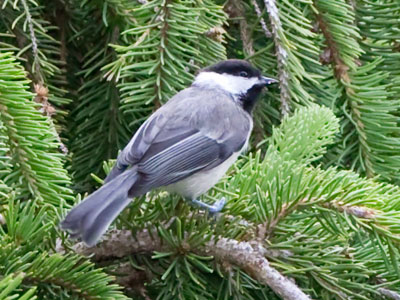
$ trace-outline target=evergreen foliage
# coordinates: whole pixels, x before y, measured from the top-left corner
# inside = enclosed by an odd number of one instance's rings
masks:
[[[49,118],[41,114],[38,110],[39,105],[32,100],[33,95],[28,89],[26,74],[15,62],[15,58],[9,53],[0,53],[0,89],[1,101],[0,106],[1,114],[0,125],[2,145],[5,145],[1,148],[2,168],[1,179],[9,186],[16,190],[19,198],[37,198],[40,202],[51,203],[56,206],[64,205],[65,201],[73,199],[71,191],[67,187],[70,181],[66,171],[63,166],[63,157],[58,150],[58,144],[55,131]]]
[[[1,18],[0,29],[3,35],[0,44],[0,49],[14,51],[15,55],[24,63],[25,67],[28,72],[34,86],[33,90],[36,92],[36,101],[43,104],[43,112],[54,117],[56,121],[58,130],[61,131],[60,126],[64,124],[67,112],[64,108],[66,104],[70,103],[72,100],[66,97],[67,92],[66,69],[66,50],[63,44],[66,37],[62,33],[56,33],[57,26],[63,22],[63,17],[54,15],[57,11],[57,7],[52,5],[45,6],[34,1],[21,0],[17,1],[7,1],[0,2],[2,11]],[[51,14],[46,10],[52,10]]]
[[[400,192],[399,183],[400,155],[399,114],[400,104],[400,3],[396,0],[263,0],[146,0],[58,0],[54,1],[0,0],[0,299],[290,299],[256,272],[263,262],[292,281],[311,299],[400,299]],[[113,225],[113,230],[97,248],[86,249],[58,230],[57,224],[68,208],[83,197],[76,192],[91,192],[110,169],[118,152],[149,115],[178,91],[189,85],[198,69],[226,58],[246,58],[266,74],[279,78],[279,88],[266,91],[255,111],[256,124],[250,149],[203,199],[212,202],[224,196],[229,202],[216,219],[185,204],[181,198],[162,191],[154,191],[132,202]],[[257,255],[258,266],[248,265],[234,254],[238,250]]]

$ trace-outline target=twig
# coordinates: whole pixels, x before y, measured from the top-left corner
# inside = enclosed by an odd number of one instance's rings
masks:
[[[329,59],[334,67],[334,72],[335,76],[339,82],[343,81],[344,85],[345,91],[349,98],[355,94],[354,90],[351,86],[351,80],[349,72],[348,72],[350,68],[343,61],[340,56],[339,48],[332,35],[329,29],[328,25],[325,21],[321,12],[317,13],[317,21],[320,28],[325,38],[326,44],[329,50]],[[365,134],[364,125],[361,119],[361,113],[356,102],[349,99],[350,108],[352,112],[353,123],[359,134],[359,139],[361,139],[361,148],[365,164],[366,173],[368,177],[373,177],[375,172],[374,172],[371,160],[370,160],[368,155],[364,154],[369,151],[363,147],[367,138]],[[316,5],[317,10],[319,5]]]
[[[158,47],[159,53],[158,59],[159,59],[158,65],[155,70],[157,77],[161,78],[165,75],[163,68],[162,58],[165,54],[167,50],[169,40],[168,31],[170,26],[168,21],[171,9],[170,4],[171,0],[165,0],[161,8],[160,6],[161,11],[156,20],[161,22],[162,24],[160,27],[160,43]],[[162,80],[158,81],[160,82],[154,85],[154,93],[156,96],[153,101],[154,105],[154,110],[158,109],[166,99],[162,99],[163,84],[164,84]]]
[[[302,199],[304,200],[300,200],[289,207],[287,204],[283,204],[281,209],[276,218],[269,220],[267,220],[263,223],[258,225],[257,228],[257,236],[259,241],[261,241],[267,238],[269,239],[274,231],[279,222],[285,218],[291,213],[297,209],[300,206],[306,203],[307,199]]]
[[[36,94],[34,101],[40,104],[42,108],[38,110],[44,115],[47,116],[50,122],[50,128],[54,133],[54,135],[57,140],[58,141],[60,150],[66,155],[68,154],[68,149],[64,143],[62,141],[58,133],[52,118],[55,113],[56,115],[56,110],[54,106],[52,106],[50,102],[48,100],[49,92],[48,88],[43,85],[43,83],[37,83],[39,84],[34,84],[34,90]]]
[[[28,23],[31,41],[32,43],[32,49],[34,60],[33,62],[35,66],[35,72],[38,77],[38,82],[41,83],[43,82],[40,70],[38,51],[38,45],[36,37],[33,26],[32,18],[30,13],[29,8],[25,0],[21,0],[22,3],[25,11],[27,23]]]
[[[280,212],[278,213],[277,217],[271,220],[266,220],[264,223],[257,225],[256,230],[257,240],[262,241],[266,238],[270,238],[274,230],[281,220],[285,219],[288,215],[296,210],[300,207],[308,205],[313,204],[315,199],[309,199],[305,198],[305,199],[300,200],[296,203],[292,203],[289,209],[287,204],[283,204]],[[346,205],[341,202],[324,202],[319,204],[321,206],[329,209],[333,209],[341,213],[346,213],[354,216],[361,219],[372,219],[376,217],[377,211],[367,207],[352,205]]]
[[[266,252],[265,248],[259,243],[241,242],[232,239],[222,238],[220,240],[212,239],[203,246],[189,250],[201,255],[211,255],[218,261],[233,264],[239,267],[261,283],[269,286],[274,292],[285,300],[311,300],[293,281],[284,276],[271,266],[268,261],[264,256]],[[155,229],[151,233],[146,229],[136,233],[135,238],[133,237],[131,232],[127,230],[112,230],[110,234],[97,246],[89,248],[82,243],[76,244],[73,248],[75,252],[88,256],[93,255],[94,260],[101,260],[116,257],[122,257],[139,253],[150,253],[154,251],[158,251],[171,250],[167,244],[163,244]],[[60,252],[65,251],[63,247],[59,246],[56,251]]]
[[[290,111],[290,99],[289,78],[289,74],[287,70],[288,58],[288,54],[282,43],[281,39],[279,35],[279,31],[281,31],[282,25],[279,17],[278,10],[276,5],[275,0],[264,0],[264,2],[268,12],[273,36],[276,50],[278,70],[279,74],[280,95],[281,105],[281,111],[282,115],[287,115]]]
[[[154,251],[161,251],[166,250],[166,246],[162,244],[161,240],[156,231],[150,233],[146,228],[144,230],[137,232],[134,239],[130,230],[111,230],[98,246],[92,247],[87,247],[82,242],[75,244],[72,248],[75,252],[85,256],[92,255],[93,260],[98,261],[114,257],[121,258],[132,254],[145,253],[150,253]],[[66,250],[60,245],[56,248],[58,252],[63,252]]]
[[[254,7],[254,9],[259,19],[259,21],[264,32],[266,37],[269,38],[273,37],[272,36],[272,34],[269,29],[268,29],[264,19],[262,15],[262,13],[256,1],[257,0],[251,0],[251,2]]]
[[[384,296],[391,299],[396,300],[400,300],[400,295],[397,293],[388,289],[384,288],[378,288],[378,292]]]
[[[42,111],[41,111],[44,115],[48,116],[51,122],[55,136],[60,145],[60,149],[65,155],[68,154],[68,150],[66,146],[62,142],[59,136],[51,118],[56,112],[56,110],[48,101],[48,88],[44,86],[44,81],[41,73],[40,64],[40,59],[38,53],[38,44],[36,36],[34,31],[34,27],[31,14],[30,15],[29,7],[25,0],[21,0],[25,11],[26,17],[27,22],[29,27],[29,32],[32,45],[34,72],[32,75],[36,78],[37,84],[34,84],[35,93],[36,93],[35,101],[42,105]]]
[[[277,271],[275,268],[271,267],[268,261],[264,256],[264,248],[259,244],[257,244],[258,249],[250,244],[249,242],[239,242],[235,240],[225,238],[221,238],[215,243],[211,241],[207,243],[204,250],[204,254],[214,256],[217,260],[226,261],[238,266],[251,276],[261,283],[269,286],[274,292],[285,300],[310,300],[311,298],[304,293],[295,283]]]
[[[363,219],[372,219],[376,217],[376,211],[372,209],[367,207],[359,206],[344,205],[343,203],[337,202],[329,202],[331,203],[326,203],[321,206],[331,209],[335,209],[340,212],[344,212],[350,215]]]
[[[225,10],[229,13],[230,17],[239,19],[239,26],[240,36],[243,46],[244,51],[247,56],[251,56],[255,53],[253,45],[253,41],[246,18],[245,14],[245,10],[243,6],[242,1],[238,0],[229,0],[225,6]]]

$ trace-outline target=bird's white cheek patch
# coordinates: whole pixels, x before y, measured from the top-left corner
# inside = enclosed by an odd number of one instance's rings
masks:
[[[195,79],[194,84],[201,87],[210,88],[217,88],[215,87],[221,88],[226,91],[232,94],[243,94],[247,92],[253,86],[258,83],[258,78],[248,78],[226,74],[227,73],[221,74],[213,72],[201,72]]]

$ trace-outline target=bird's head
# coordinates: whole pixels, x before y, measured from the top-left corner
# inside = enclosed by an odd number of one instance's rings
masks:
[[[193,85],[202,88],[219,88],[229,93],[242,105],[244,109],[250,112],[263,88],[278,81],[275,79],[263,76],[259,70],[255,68],[248,62],[244,60],[230,59],[218,63],[203,69],[199,73],[196,77]]]

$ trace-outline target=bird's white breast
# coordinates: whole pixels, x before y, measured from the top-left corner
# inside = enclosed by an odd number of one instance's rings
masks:
[[[240,153],[238,152],[232,155],[221,164],[214,168],[206,171],[201,171],[190,176],[182,180],[168,186],[166,188],[167,191],[177,193],[183,196],[183,197],[192,199],[196,198],[207,191],[216,184],[229,168],[236,160]]]

